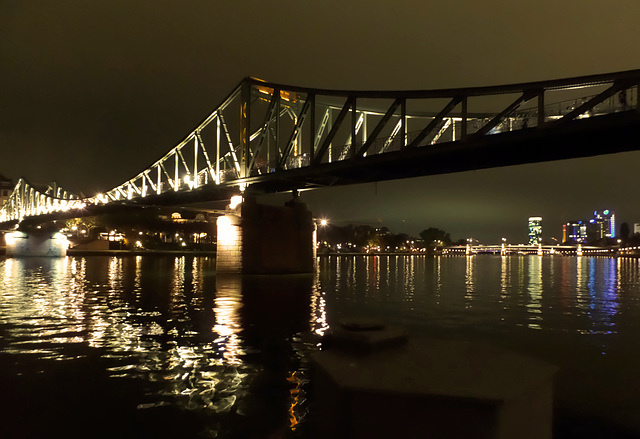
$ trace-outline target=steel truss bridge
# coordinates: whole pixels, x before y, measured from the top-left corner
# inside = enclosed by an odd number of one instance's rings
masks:
[[[237,192],[265,193],[413,177],[527,163],[598,155],[639,149],[640,115],[640,70],[547,81],[476,88],[406,91],[340,91],[281,85],[247,77],[181,142],[141,172],[107,192],[83,199],[60,191],[41,191],[21,178],[0,212],[0,224],[16,223],[26,218],[61,212],[82,216],[83,209],[106,205],[175,204],[224,199]]]

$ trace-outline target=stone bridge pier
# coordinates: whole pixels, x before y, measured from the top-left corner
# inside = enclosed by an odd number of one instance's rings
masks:
[[[311,214],[304,203],[293,200],[288,202],[283,206],[277,206],[258,204],[254,198],[248,197],[236,205],[232,202],[225,215],[217,218],[217,242],[216,271],[220,273],[259,274],[275,274],[308,273],[313,271],[316,252],[316,227]]]

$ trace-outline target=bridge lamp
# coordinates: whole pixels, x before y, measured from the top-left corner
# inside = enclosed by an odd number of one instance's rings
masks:
[[[233,210],[234,209],[240,204],[242,203],[243,199],[244,198],[240,195],[234,195],[236,196],[232,196],[230,201],[229,208]]]

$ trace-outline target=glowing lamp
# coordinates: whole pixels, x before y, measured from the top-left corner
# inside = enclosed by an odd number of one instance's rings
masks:
[[[240,195],[235,195],[237,196],[232,196],[230,202],[229,207],[230,209],[234,209],[243,201],[243,197]]]

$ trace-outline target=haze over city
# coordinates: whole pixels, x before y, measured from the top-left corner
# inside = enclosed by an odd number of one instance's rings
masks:
[[[282,0],[265,7],[249,3],[191,2],[188,6],[167,2],[3,2],[0,6],[0,59],[2,63],[0,113],[0,172],[13,180],[23,177],[38,184],[52,181],[88,195],[109,189],[138,173],[184,138],[244,77],[249,75],[280,83],[335,89],[430,89],[504,84],[627,70],[639,67],[631,45],[635,40],[639,3],[627,1],[612,4],[540,1],[530,5],[511,2],[376,2],[327,2],[308,4]],[[528,216],[542,216],[545,237],[561,237],[561,224],[571,219],[588,218],[594,210],[613,209],[619,222],[640,222],[640,208],[630,197],[639,189],[635,174],[640,157],[638,152],[303,192],[302,198],[316,215],[338,223],[382,224],[395,232],[416,233],[427,227],[440,227],[456,238],[473,237],[490,243],[505,237],[514,242],[526,242]]]

